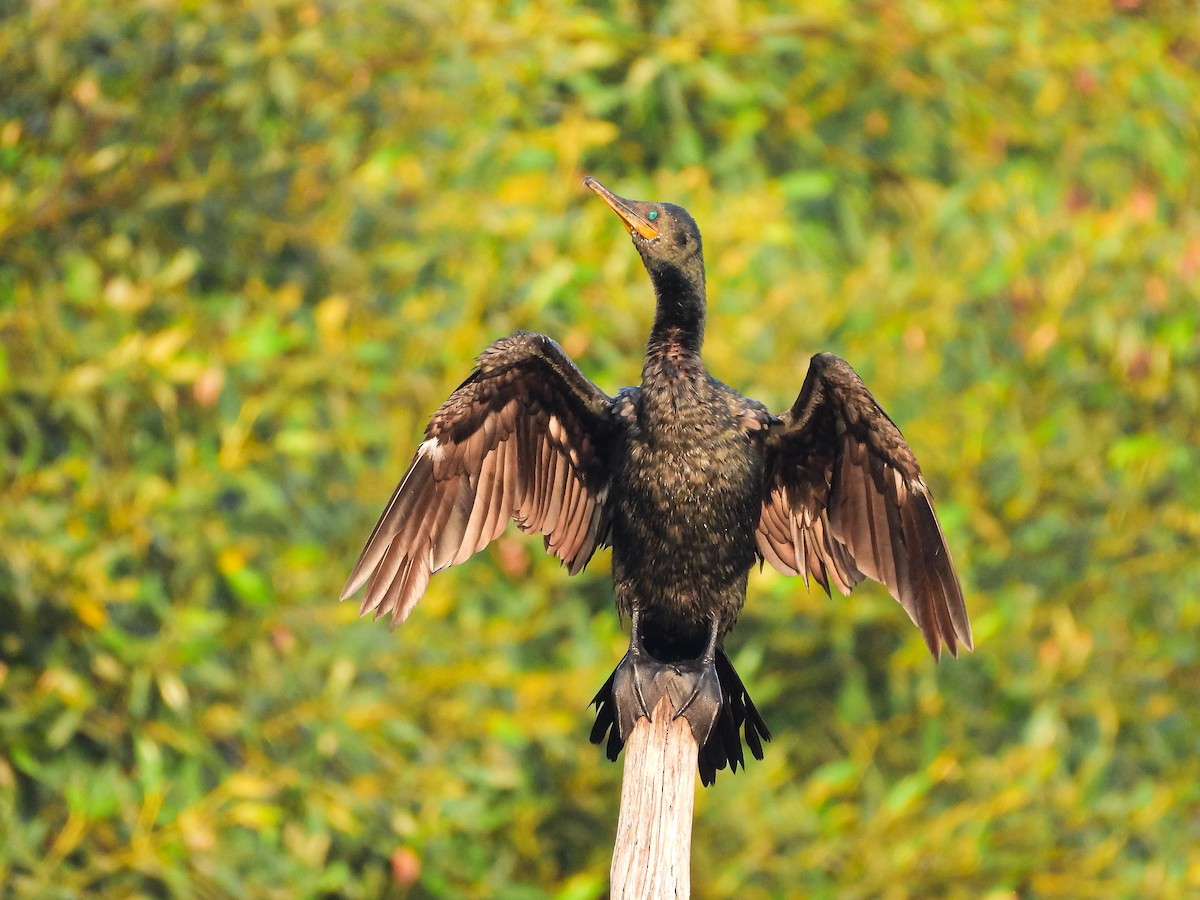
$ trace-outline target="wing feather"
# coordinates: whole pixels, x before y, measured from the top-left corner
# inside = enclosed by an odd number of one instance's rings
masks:
[[[404,567],[409,558],[398,544],[394,544],[385,554],[379,565],[370,578],[359,612],[360,616],[376,610],[378,619],[378,610],[386,596],[388,587]]]
[[[412,557],[407,557],[402,553],[395,553],[395,560],[399,565],[390,568],[385,572],[382,567],[372,578],[370,583],[373,589],[377,584],[378,590],[368,589],[375,597],[375,619],[391,615],[399,602],[399,598],[409,572],[414,564]]]
[[[613,401],[584,377],[555,342],[541,335],[519,332],[485,349],[474,372],[433,415],[423,441],[375,526],[343,590],[343,600],[367,584],[360,612],[403,621],[423,594],[433,573],[463,562],[500,535],[511,517],[526,531],[544,534],[547,549],[568,565],[572,574],[582,569],[609,533],[608,453],[622,423],[613,413]]]
[[[454,479],[454,484],[445,491],[443,506],[443,518],[439,528],[440,534],[433,547],[433,570],[439,570],[450,566],[464,543],[465,532],[474,498],[467,478],[459,477]]]
[[[497,536],[501,533],[513,511],[517,485],[514,475],[515,454],[509,454],[509,445],[507,441],[501,441],[496,448],[496,459],[495,464],[499,473],[497,481],[498,503],[493,512],[495,532]]]
[[[549,492],[548,507],[546,517],[542,524],[542,530],[548,535],[553,534],[559,520],[562,509],[567,481],[567,469],[569,464],[566,458],[559,452],[552,453],[554,470],[552,485]]]
[[[569,565],[569,573],[573,575],[583,569],[595,548],[608,546],[611,521],[608,514],[607,497],[608,492],[606,487],[600,495],[592,500],[592,512],[584,538]]]
[[[548,434],[544,431],[539,435],[538,448],[538,461],[536,473],[537,487],[534,504],[534,517],[531,523],[532,528],[535,532],[540,531],[547,514],[549,500],[550,482],[553,472],[552,468],[553,456]]]
[[[490,453],[488,462],[493,474],[488,505],[488,514],[484,524],[483,539],[488,544],[497,537],[503,530],[507,522],[507,513],[503,507],[504,493],[504,481],[503,460],[500,453]]]
[[[553,530],[548,530],[545,541],[548,550],[555,550],[562,547],[566,538],[577,526],[576,516],[582,485],[578,479],[568,478],[564,487],[564,498],[561,506],[559,518]],[[564,466],[570,465],[567,459],[563,457]]]
[[[943,645],[956,656],[960,643],[973,650],[973,640],[960,584],[918,464],[905,440],[848,364],[829,353],[814,357],[803,387],[794,405],[768,435],[766,476],[756,544],[763,559],[785,574],[809,574],[829,592],[831,585],[846,595],[864,576],[883,583],[921,631],[932,654],[939,656]]]
[[[594,509],[596,504],[594,499],[587,493],[581,491],[579,501],[573,517],[575,526],[564,538],[561,550],[567,560],[568,568],[572,567],[581,547],[591,531]]]
[[[489,508],[493,477],[492,467],[486,459],[481,463],[479,472],[476,478],[471,510],[463,535],[462,544],[451,565],[457,565],[462,563],[485,545],[487,541],[483,536]]]

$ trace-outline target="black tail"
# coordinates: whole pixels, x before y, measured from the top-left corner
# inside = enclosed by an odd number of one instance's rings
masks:
[[[732,772],[746,765],[739,730],[744,729],[745,739],[754,758],[763,759],[763,740],[770,741],[770,734],[739,676],[724,651],[718,649],[715,664],[722,695],[722,708],[698,756],[698,767],[702,785],[709,786],[715,781],[717,771],[729,767]],[[617,759],[624,745],[618,725],[619,713],[613,690],[616,673],[615,669],[591,702],[598,712],[590,736],[591,743],[602,744],[607,733],[606,755],[611,761]]]

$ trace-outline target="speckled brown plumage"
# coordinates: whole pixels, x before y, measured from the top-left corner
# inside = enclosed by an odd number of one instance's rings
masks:
[[[472,374],[433,415],[424,440],[371,535],[343,593],[343,599],[367,584],[361,610],[402,622],[422,595],[432,573],[464,561],[499,535],[511,517],[526,532],[544,534],[545,546],[576,573],[601,546],[612,545],[616,607],[632,619],[631,650],[596,696],[597,716],[592,735],[615,758],[636,718],[655,705],[653,672],[667,665],[695,687],[684,711],[699,742],[701,780],[710,784],[719,768],[743,764],[742,734],[757,758],[769,733],[722,647],[744,603],[749,569],[757,559],[845,593],[865,577],[883,582],[917,625],[934,656],[973,644],[962,593],[919,466],[900,433],[847,363],[829,354],[815,355],[796,403],[779,417],[710,376],[700,357],[705,315],[705,281],[701,235],[690,214],[673,204],[627,201],[590,179],[586,181],[624,221],[650,275],[658,302],[640,385],[607,397],[578,370],[558,345],[545,336],[522,332],[498,341],[482,353]]]

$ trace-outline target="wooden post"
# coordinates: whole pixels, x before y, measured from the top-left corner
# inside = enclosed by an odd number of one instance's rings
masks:
[[[690,851],[698,749],[688,721],[683,717],[675,718],[669,691],[664,691],[652,714],[652,721],[644,717],[638,719],[626,744],[621,803],[614,853],[610,872],[612,900],[641,900],[645,898],[688,898],[690,894]]]

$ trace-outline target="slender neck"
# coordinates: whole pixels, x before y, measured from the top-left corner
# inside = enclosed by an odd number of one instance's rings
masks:
[[[705,277],[702,259],[698,254],[681,265],[647,259],[646,264],[656,294],[657,304],[655,320],[648,342],[648,356],[677,355],[698,358],[703,341],[705,320]]]

